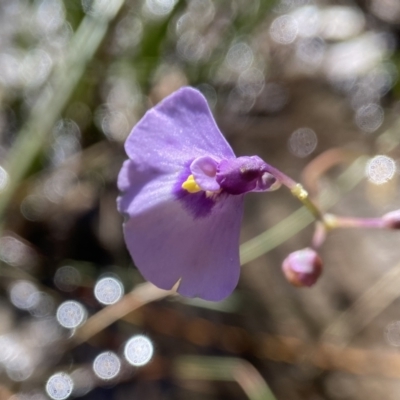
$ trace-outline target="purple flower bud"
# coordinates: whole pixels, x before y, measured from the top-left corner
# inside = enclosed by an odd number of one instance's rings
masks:
[[[317,281],[322,272],[322,261],[316,251],[310,248],[307,248],[290,253],[283,262],[282,268],[286,278],[291,284],[298,287],[311,286]]]
[[[394,229],[400,229],[400,210],[395,210],[384,215],[382,218],[383,223],[385,228]]]

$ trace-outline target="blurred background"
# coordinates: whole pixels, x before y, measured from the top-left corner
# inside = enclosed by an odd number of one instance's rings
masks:
[[[81,0],[0,0],[0,399],[32,400],[78,398],[87,399],[260,399],[275,400],[397,399],[400,394],[400,258],[399,233],[393,231],[339,230],[331,233],[319,253],[324,261],[324,274],[312,289],[293,288],[284,278],[280,265],[288,253],[308,246],[313,234],[312,220],[285,188],[266,194],[248,195],[242,232],[242,276],[237,290],[226,301],[214,303],[171,296],[144,283],[126,250],[122,235],[122,219],[116,210],[116,177],[125,157],[122,143],[146,110],[183,85],[194,85],[207,97],[218,124],[238,155],[257,155],[304,184],[323,209],[347,216],[375,217],[399,208],[399,171],[396,165],[400,150],[399,51],[400,2],[396,0]]]

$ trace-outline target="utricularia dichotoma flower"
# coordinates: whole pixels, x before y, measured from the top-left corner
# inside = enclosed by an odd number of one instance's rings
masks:
[[[236,287],[240,273],[239,250],[239,238],[245,193],[269,191],[277,187],[277,180],[268,171],[268,165],[257,156],[237,157],[217,127],[206,100],[201,93],[191,87],[184,87],[171,95],[146,113],[134,128],[125,143],[125,149],[129,158],[123,165],[118,178],[118,187],[122,193],[118,200],[119,211],[125,215],[124,236],[129,251],[136,265],[145,278],[160,288],[170,289],[179,281],[177,292],[185,296],[217,301],[227,297]]]

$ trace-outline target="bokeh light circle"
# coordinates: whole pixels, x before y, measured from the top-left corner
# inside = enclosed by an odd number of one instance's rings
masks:
[[[96,284],[94,290],[94,294],[97,300],[101,303],[107,305],[113,304],[120,300],[124,293],[123,287],[120,281],[114,278],[110,277],[106,277],[99,280]]]
[[[107,380],[112,379],[117,376],[119,372],[121,367],[121,363],[119,357],[115,353],[111,352],[105,352],[98,355],[95,359],[93,363],[93,370],[96,375],[101,379]]]
[[[296,39],[298,32],[298,25],[296,19],[289,15],[282,15],[274,20],[271,25],[270,30],[270,34],[272,39],[276,42],[280,44],[288,44],[292,43]]]
[[[76,328],[82,324],[86,318],[86,311],[83,306],[79,303],[75,301],[65,301],[58,307],[56,315],[57,320],[64,328],[72,329]]]
[[[239,42],[230,47],[226,56],[226,62],[229,67],[233,70],[237,72],[242,72],[246,70],[250,67],[253,62],[254,58],[254,54],[252,49],[248,44],[243,42]]]
[[[38,299],[33,296],[38,291],[37,287],[33,283],[26,280],[19,280],[12,284],[9,290],[10,299],[13,305],[18,308],[24,310],[28,310],[37,304],[34,302]]]
[[[176,1],[174,0],[146,0],[145,3],[146,11],[152,15],[150,16],[157,17],[163,17],[168,15],[172,10],[175,5]]]
[[[70,395],[73,389],[73,382],[69,375],[65,373],[57,373],[52,375],[47,382],[46,387],[46,391],[50,398],[56,400],[60,400],[67,399]]]
[[[129,340],[126,344],[124,350],[124,355],[127,361],[131,364],[135,366],[142,366],[148,363],[151,359],[154,351],[152,342],[145,336],[141,335],[136,335]]]
[[[369,181],[374,184],[379,185],[386,183],[392,179],[396,171],[396,165],[395,161],[391,158],[387,156],[381,155],[377,155],[369,160],[366,166],[366,175]]]
[[[316,133],[312,129],[305,127],[298,129],[292,133],[289,139],[288,143],[288,147],[291,153],[299,157],[303,158],[311,154],[316,148],[318,140]]]
[[[79,286],[81,279],[80,273],[75,267],[66,265],[68,266],[63,266],[58,268],[54,276],[54,284],[61,290],[66,292],[70,292],[75,290]]]
[[[53,313],[54,309],[54,301],[52,297],[48,294],[44,292],[40,291],[36,291],[29,296],[28,301],[31,305],[29,308],[29,312],[30,312],[32,316],[40,318],[47,316]]]
[[[361,106],[357,111],[355,117],[355,121],[358,127],[362,130],[367,133],[371,133],[376,131],[382,124],[384,119],[384,112],[381,106],[377,104],[372,103],[365,105]]]

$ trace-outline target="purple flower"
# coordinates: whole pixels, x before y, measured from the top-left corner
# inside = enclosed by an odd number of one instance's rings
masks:
[[[162,289],[170,289],[179,281],[178,292],[185,296],[217,301],[227,297],[236,287],[240,273],[239,250],[239,240],[244,194],[248,192],[273,190],[276,186],[276,179],[267,171],[268,165],[257,156],[237,158],[216,125],[206,101],[202,94],[193,88],[185,87],[172,94],[150,110],[145,115],[134,128],[125,143],[125,149],[129,159],[125,161],[118,177],[118,186],[122,193],[118,200],[118,210],[126,216],[124,224],[124,236],[127,247],[136,265],[146,279]]]

